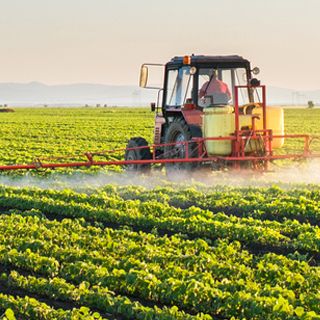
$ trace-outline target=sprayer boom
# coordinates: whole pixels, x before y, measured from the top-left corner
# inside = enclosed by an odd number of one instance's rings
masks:
[[[268,170],[268,163],[278,160],[292,160],[296,161],[305,159],[320,158],[320,153],[312,152],[310,145],[315,140],[320,140],[320,136],[300,135],[272,135],[272,132],[264,132],[258,131],[254,133],[245,130],[241,130],[238,135],[221,137],[193,138],[188,141],[181,141],[173,143],[158,144],[149,146],[142,146],[125,148],[121,149],[97,152],[88,152],[81,155],[43,158],[37,158],[34,162],[27,164],[1,165],[0,171],[21,170],[66,168],[116,166],[122,166],[129,170],[148,171],[152,165],[157,165],[199,164],[209,166],[222,168],[224,164],[228,164],[232,163],[234,169],[247,168],[261,171]],[[281,154],[275,155],[272,151],[272,141],[277,139],[295,139],[304,140],[304,149],[300,152],[288,154]],[[225,156],[210,156],[206,151],[206,144],[213,142],[229,142],[233,144],[240,140],[238,153]],[[249,143],[255,145],[257,141],[265,146],[266,153],[262,155],[257,153],[246,153]],[[132,153],[139,154],[143,154],[147,150],[150,155],[149,159],[134,159],[117,160],[122,158],[124,154]],[[172,151],[172,147],[179,151],[183,149],[185,154],[177,153],[161,153],[158,151],[167,150]],[[114,160],[101,160],[102,157],[108,159],[113,158]],[[70,159],[78,159],[74,162]],[[84,159],[79,161],[80,158]]]

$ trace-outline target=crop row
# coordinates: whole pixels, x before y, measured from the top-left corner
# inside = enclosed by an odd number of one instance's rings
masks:
[[[1,248],[1,261],[17,267],[43,274],[49,277],[55,276],[79,285],[84,282],[121,293],[167,304],[175,303],[180,308],[194,312],[207,312],[225,317],[250,317],[259,313],[263,318],[270,314],[276,315],[281,319],[295,318],[295,314],[305,308],[302,313],[307,316],[309,312],[319,312],[317,289],[320,281],[319,268],[309,266],[305,263],[274,255],[268,255],[254,259],[246,252],[222,242],[211,248],[203,241],[188,241],[178,238],[171,239],[158,237],[148,234],[138,234],[127,231],[102,230],[89,226],[84,226],[78,221],[66,220],[59,222],[41,220],[41,226],[37,217],[21,217],[12,215],[3,218],[2,232],[8,227],[1,242],[6,244]],[[186,246],[190,251],[183,255],[182,249]]]
[[[41,277],[37,277],[30,275],[26,276],[19,274],[16,270],[9,273],[1,273],[0,283],[12,289],[21,289],[26,290],[32,294],[36,294],[42,296],[55,300],[63,301],[100,310],[115,317],[119,316],[122,319],[135,319],[140,320],[153,319],[162,320],[160,319],[171,320],[179,319],[184,320],[208,320],[213,319],[209,316],[200,314],[196,316],[189,315],[183,312],[179,311],[177,307],[163,308],[143,306],[137,301],[132,302],[130,299],[124,296],[115,296],[112,292],[105,288],[97,286],[92,286],[87,282],[82,282],[78,287],[61,278],[56,277],[51,279]]]
[[[0,189],[0,194],[9,195],[25,195],[55,200],[58,203],[63,202],[80,205],[80,204],[92,206],[96,208],[107,209],[111,208],[125,211],[138,209],[142,213],[148,215],[154,211],[163,217],[175,215],[183,216],[184,212],[189,212],[194,206],[185,206],[190,210],[186,210],[170,205],[170,200],[165,200],[163,194],[156,189],[151,191],[141,192],[140,196],[138,195],[141,190],[141,187],[120,187],[119,193],[113,186],[103,187],[104,190],[90,195],[69,190],[60,191],[50,190],[31,189],[27,188],[23,189],[4,188]],[[311,232],[315,229],[307,224],[303,224],[289,221],[287,222],[279,223],[266,220],[260,221],[264,211],[264,206],[273,201],[273,198],[282,198],[275,194],[275,188],[268,189],[270,193],[261,191],[256,193],[250,193],[246,196],[239,192],[234,192],[228,193],[220,192],[214,195],[218,202],[214,203],[214,210],[220,212],[220,219],[224,209],[231,210],[237,207],[237,210],[244,210],[239,218],[231,217],[224,220],[241,221],[251,225],[250,221],[256,226],[264,226],[269,227],[275,230],[281,230],[284,235],[292,235],[296,236],[301,232]],[[313,201],[314,205],[318,206],[319,201],[309,199],[302,196],[297,200],[292,196],[287,195],[287,199],[292,199],[286,204],[282,204],[278,206],[274,205],[274,217],[277,217],[281,211],[294,206],[301,207],[302,216],[305,205],[300,201]],[[201,209],[202,205],[201,199],[198,198],[199,206],[193,211],[206,217],[214,217],[212,210]],[[183,203],[188,204],[187,198],[191,199],[194,192],[189,189],[181,192],[181,202],[179,206],[183,206]],[[201,193],[203,197],[210,199],[210,195]],[[259,202],[261,205],[261,210],[256,208]],[[172,188],[159,188],[162,190],[169,190]],[[253,202],[252,209],[249,205],[251,200]],[[237,219],[249,217],[253,219]],[[220,201],[224,201],[224,206],[221,205]],[[180,193],[176,191],[176,196]]]
[[[137,199],[144,201],[154,200],[169,204],[176,207],[185,208],[195,206],[215,212],[222,211],[227,213],[244,217],[250,217],[267,220],[267,219],[282,221],[285,219],[296,219],[302,222],[309,222],[315,224],[319,224],[320,220],[320,189],[315,186],[307,189],[303,188],[287,190],[283,190],[278,187],[265,187],[237,188],[223,187],[207,188],[204,190],[200,187],[177,188],[169,187],[159,187],[150,190],[140,186],[128,186],[124,187],[108,186],[102,189],[104,192],[113,197],[117,196],[126,200]]]
[[[103,198],[104,205],[102,206],[95,196],[80,195],[76,202],[77,194],[74,193],[69,201],[56,200],[61,192],[55,191],[55,196],[51,198],[52,192],[45,191],[23,192],[13,188],[2,188],[0,195],[0,207],[15,208],[22,210],[37,209],[58,218],[69,217],[82,217],[88,220],[110,224],[131,226],[143,230],[157,229],[163,232],[188,234],[189,236],[213,239],[222,238],[232,240],[237,240],[249,247],[262,247],[266,250],[273,248],[283,251],[287,250],[291,251],[298,250],[304,253],[314,254],[317,260],[320,252],[320,231],[319,227],[288,220],[281,222],[255,219],[251,218],[241,218],[227,215],[223,213],[214,214],[210,211],[192,207],[184,210],[154,201],[145,202],[135,201],[127,201],[116,198]],[[62,194],[62,199],[66,195]]]
[[[41,302],[37,299],[26,296],[24,297],[14,296],[6,294],[0,293],[0,309],[5,319],[11,320],[14,319],[22,319],[45,320],[107,320],[106,318],[102,318],[97,312],[92,313],[89,308],[84,307],[78,308],[80,309],[74,308],[71,310],[56,309],[47,305],[46,303]]]

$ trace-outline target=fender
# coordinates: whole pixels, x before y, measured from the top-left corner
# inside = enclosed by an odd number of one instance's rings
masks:
[[[192,137],[201,137],[203,136],[202,131],[202,125],[203,113],[201,110],[193,109],[190,110],[186,109],[182,109],[182,114],[186,122],[189,126],[191,133]]]
[[[181,111],[183,116],[185,120],[188,125],[195,125],[201,127],[202,125],[202,120],[203,112],[200,110],[195,109],[189,110],[182,109]]]

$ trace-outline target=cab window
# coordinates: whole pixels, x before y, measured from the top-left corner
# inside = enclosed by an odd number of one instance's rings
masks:
[[[235,86],[247,85],[248,82],[247,77],[246,68],[199,68],[198,85],[199,90],[198,95],[198,105],[202,107],[212,106],[217,105],[234,105]],[[239,104],[245,104],[249,102],[248,89],[244,88],[239,90]]]
[[[168,75],[167,87],[166,106],[172,106],[176,107],[181,106],[187,101],[191,99],[193,84],[193,77],[190,72],[190,66],[185,66],[178,69],[169,70]]]

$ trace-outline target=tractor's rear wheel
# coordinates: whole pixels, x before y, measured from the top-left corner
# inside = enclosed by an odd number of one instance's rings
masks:
[[[165,144],[173,144],[164,147],[164,158],[175,159],[181,159],[186,158],[187,150],[188,147],[188,156],[189,158],[196,157],[197,152],[196,143],[188,143],[188,146],[183,142],[191,141],[192,137],[189,126],[183,119],[179,118],[173,121],[168,127],[165,134]],[[190,170],[196,167],[196,163],[188,162],[176,162],[172,163],[166,163],[166,169],[167,173],[178,171],[185,171]]]
[[[148,148],[148,143],[144,138],[140,137],[135,137],[130,139],[127,145],[127,149],[125,153],[125,159],[126,161],[135,160],[148,160],[152,159],[152,155],[149,146]],[[145,164],[130,164],[126,165],[126,171],[133,172],[140,172],[147,173],[151,170],[151,165],[152,164],[149,163]],[[146,148],[141,148],[141,147],[145,147]]]

